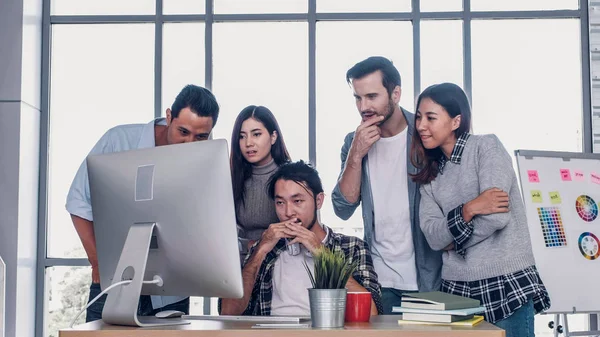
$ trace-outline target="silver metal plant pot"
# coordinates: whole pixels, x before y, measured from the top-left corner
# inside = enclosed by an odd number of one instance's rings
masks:
[[[312,327],[319,328],[342,328],[344,325],[347,289],[308,289],[311,315]]]

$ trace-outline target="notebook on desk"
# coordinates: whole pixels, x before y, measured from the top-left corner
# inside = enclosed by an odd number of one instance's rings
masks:
[[[485,317],[477,315],[475,315],[470,319],[448,323],[438,322],[413,321],[400,319],[398,322],[399,325],[438,325],[459,326],[472,327],[477,325],[483,321]]]
[[[480,307],[480,301],[475,299],[470,298],[437,291],[429,292],[406,293],[401,297],[402,307],[407,308],[421,309],[442,310],[465,309]]]
[[[311,320],[310,316],[235,316],[231,315],[217,316],[188,315],[187,315],[182,316],[182,318],[188,320],[202,320],[225,321],[255,322],[262,322],[285,323],[297,323],[306,322]]]

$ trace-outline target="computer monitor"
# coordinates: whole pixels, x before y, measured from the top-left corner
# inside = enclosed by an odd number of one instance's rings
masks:
[[[102,317],[105,323],[138,326],[170,325],[174,323],[150,317],[137,317],[138,295],[169,295],[241,298],[243,294],[235,212],[227,145],[225,140],[220,139],[91,156],[87,158],[96,244],[102,290],[119,281],[132,279],[132,283],[109,290]],[[141,283],[152,279],[157,274],[163,281],[162,286]]]

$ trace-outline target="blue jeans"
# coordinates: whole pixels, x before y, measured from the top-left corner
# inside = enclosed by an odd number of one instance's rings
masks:
[[[535,337],[534,328],[534,311],[533,302],[531,299],[510,316],[493,324],[506,331],[506,337]]]
[[[161,308],[154,309],[152,308],[151,297],[148,295],[141,295],[139,301],[137,314],[141,316],[151,316],[156,314],[157,312],[165,310],[176,310],[184,312],[185,314],[189,314],[189,297],[183,300],[166,306]],[[102,318],[102,312],[107,296],[105,293],[95,302],[87,308],[86,315],[86,322],[98,320]],[[91,283],[90,289],[88,303],[101,293],[101,287],[99,283]]]
[[[401,306],[401,299],[403,294],[408,293],[413,293],[417,291],[409,291],[392,288],[381,288],[382,293],[382,297],[383,315],[397,314],[401,313],[392,313],[392,306]]]

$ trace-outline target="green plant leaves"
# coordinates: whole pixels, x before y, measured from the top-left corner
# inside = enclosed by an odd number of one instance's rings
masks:
[[[321,247],[313,254],[314,266],[314,276],[305,261],[303,262],[305,269],[306,269],[314,289],[344,289],[349,278],[356,269],[358,265],[358,261],[353,261],[353,263],[347,263],[344,253],[341,251],[332,252],[328,247]]]

